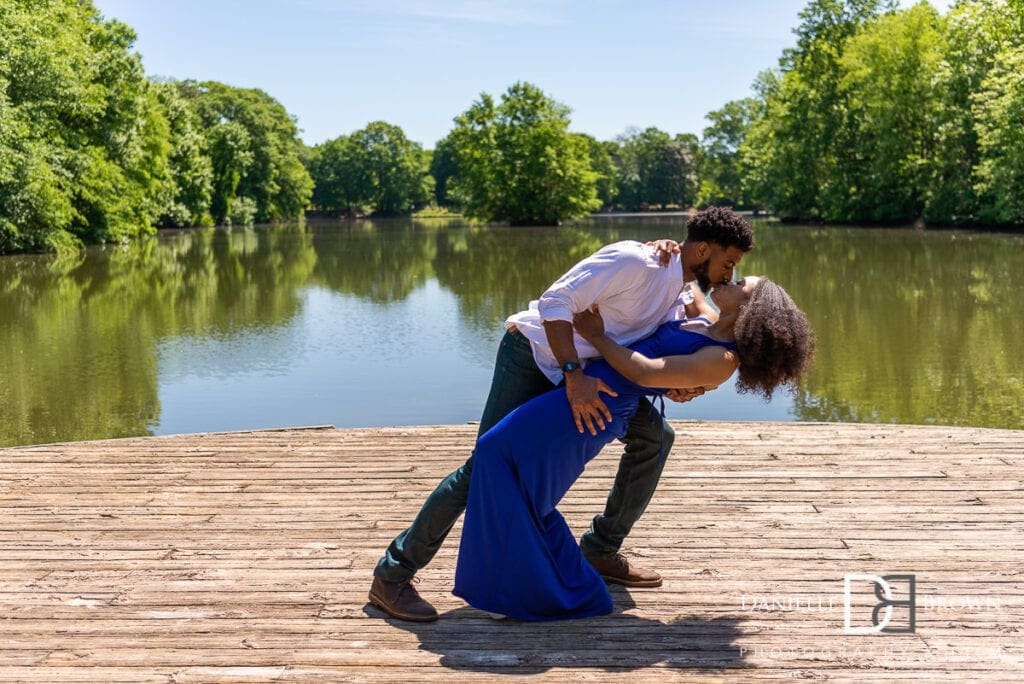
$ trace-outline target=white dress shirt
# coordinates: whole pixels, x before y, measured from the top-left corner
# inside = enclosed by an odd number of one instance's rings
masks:
[[[637,241],[623,241],[605,246],[576,265],[551,286],[539,299],[531,302],[528,309],[511,316],[506,320],[506,329],[514,326],[530,340],[535,360],[541,371],[555,384],[561,382],[563,374],[550,348],[543,325],[544,321],[559,320],[572,322],[573,314],[598,305],[608,337],[620,344],[627,345],[652,333],[693,295],[688,288],[684,294],[683,270],[679,254],[672,254],[668,266],[662,267],[655,249]],[[596,349],[574,331],[574,344],[582,362],[600,356]]]

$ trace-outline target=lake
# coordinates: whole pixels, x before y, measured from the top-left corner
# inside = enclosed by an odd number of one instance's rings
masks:
[[[72,255],[19,255],[0,259],[0,445],[11,445],[124,436],[328,424],[340,427],[460,423],[480,418],[504,317],[524,307],[571,265],[609,241],[684,237],[684,217],[645,218],[598,218],[558,228],[474,226],[452,221],[310,222],[292,225],[177,231],[125,246],[94,247]],[[671,418],[791,421],[838,421],[1024,427],[1024,236],[986,233],[798,226],[756,222],[756,245],[736,274],[767,274],[782,284],[806,311],[818,337],[817,361],[804,389],[768,402],[733,391],[732,381],[694,402],[667,407]]]

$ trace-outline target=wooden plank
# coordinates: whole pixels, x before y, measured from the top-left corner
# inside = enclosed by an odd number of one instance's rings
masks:
[[[437,624],[413,625],[389,619],[365,602],[372,567],[393,535],[406,525],[436,482],[469,455],[476,426],[284,430],[121,439],[0,449],[0,678],[33,681],[210,681],[491,679],[512,673],[541,679],[611,681],[632,677],[720,679],[822,677],[856,680],[968,678],[1014,681],[1024,663],[1024,511],[1019,504],[1024,476],[1024,433],[1019,431],[917,426],[676,422],[677,440],[655,499],[627,542],[630,557],[663,573],[665,585],[652,591],[614,588],[615,614],[590,620],[535,624],[490,620],[449,594],[459,529],[422,575],[421,590],[444,614]],[[917,632],[911,635],[850,636],[842,634],[842,577],[847,573],[913,572],[918,580]],[[591,465],[560,507],[573,528],[581,532],[604,504],[621,448],[613,444]]]

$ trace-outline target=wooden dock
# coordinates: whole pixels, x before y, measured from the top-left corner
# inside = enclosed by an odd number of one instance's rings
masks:
[[[0,449],[0,681],[394,681],[501,678],[506,675],[610,681],[660,679],[834,678],[848,680],[1020,679],[1024,666],[1024,431],[840,424],[680,422],[660,489],[626,545],[630,559],[663,572],[664,587],[644,590],[613,589],[616,613],[596,619],[539,624],[492,620],[450,595],[459,527],[417,586],[443,613],[438,623],[418,625],[387,619],[365,601],[373,566],[390,539],[408,523],[437,482],[467,456],[476,428],[460,426],[336,430],[332,428],[140,438]],[[913,574],[916,588],[914,633],[844,634],[844,576]],[[602,506],[618,460],[617,443],[594,461],[560,507],[572,527],[582,532]],[[853,627],[871,627],[872,583],[859,580],[851,595]],[[896,605],[889,627],[908,627],[909,608]],[[892,580],[894,598],[906,597],[909,580]]]

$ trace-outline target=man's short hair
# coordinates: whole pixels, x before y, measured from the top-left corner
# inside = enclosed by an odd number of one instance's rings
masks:
[[[698,242],[708,242],[717,244],[724,248],[735,247],[744,252],[750,251],[754,245],[753,234],[748,222],[735,212],[725,207],[710,207],[691,216],[687,222],[687,241]]]

